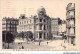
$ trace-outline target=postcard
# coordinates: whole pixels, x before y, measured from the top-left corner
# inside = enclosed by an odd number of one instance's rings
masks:
[[[33,0],[1,0],[0,3],[0,27],[1,25],[0,30],[1,30],[0,33],[0,50],[2,51],[4,50],[9,51],[13,50],[11,51],[76,51],[80,50],[79,39],[79,1],[60,1],[46,0],[36,1],[38,0],[31,1]]]

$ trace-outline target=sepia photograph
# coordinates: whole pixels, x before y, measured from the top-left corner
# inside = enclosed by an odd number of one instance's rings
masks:
[[[74,51],[79,50],[79,29],[78,31],[79,27],[78,28],[79,24],[79,12],[78,7],[79,9],[78,1],[51,1],[53,0],[49,1],[42,1],[22,0],[18,1],[20,0],[1,0],[0,3],[0,13],[1,23],[2,21],[1,26],[2,24],[1,32],[3,33],[0,33],[1,37],[2,41],[1,39],[2,45],[1,43],[2,47],[2,50],[7,50],[8,48],[8,50],[12,49],[12,50],[16,49],[21,50],[38,51],[48,51],[46,50],[53,51],[57,51],[57,50],[61,51],[65,51],[74,50]]]

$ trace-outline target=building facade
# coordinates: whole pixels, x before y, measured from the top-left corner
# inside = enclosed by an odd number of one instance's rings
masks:
[[[38,15],[36,19],[36,39],[46,39],[50,38],[51,34],[51,20],[49,16],[47,16],[45,8],[42,7],[38,9],[37,12]]]
[[[29,31],[35,32],[33,31],[34,27],[34,18],[32,16],[28,18],[24,16],[26,15],[25,14],[21,14],[19,18],[19,25],[16,27],[18,28],[17,31],[18,33],[22,32]]]
[[[35,40],[39,40],[48,39],[51,35],[51,24],[50,17],[46,15],[46,12],[44,8],[42,7],[38,9],[37,12],[38,15],[29,17],[30,18],[25,17],[25,15],[21,15],[19,18],[19,25],[17,26],[18,30],[17,28],[18,33],[28,31],[32,31],[32,32],[34,35]]]
[[[32,16],[28,18],[24,15],[26,14],[21,14],[19,18],[19,25],[17,27],[17,32],[19,33],[23,32],[30,31],[34,34],[34,16]],[[33,35],[33,37],[34,37],[34,36]]]
[[[67,9],[66,17],[67,15],[66,19],[67,21],[66,28],[66,34],[68,43],[74,45],[75,43],[75,3],[69,3],[67,6],[66,11]]]
[[[55,36],[58,36],[59,26],[59,19],[61,18],[52,18],[51,21],[51,33],[54,39]]]
[[[62,33],[66,33],[66,21],[64,20],[62,20]]]
[[[7,19],[6,17],[2,19],[2,32],[7,32],[5,31],[9,32],[13,33],[11,32],[17,32],[18,19],[10,18],[8,17]]]
[[[64,20],[60,20],[59,25],[59,30],[58,35],[62,36],[66,35],[66,21]]]

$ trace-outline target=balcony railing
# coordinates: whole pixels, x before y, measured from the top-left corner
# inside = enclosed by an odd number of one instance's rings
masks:
[[[36,30],[36,32],[43,32],[45,30]]]
[[[76,35],[74,34],[66,34],[66,36],[69,36],[74,37]]]
[[[43,24],[43,22],[36,22],[36,24]]]
[[[70,34],[67,36],[75,36],[75,34]]]
[[[67,11],[74,10],[75,10],[75,7],[67,7]]]
[[[74,16],[71,15],[66,17],[68,18],[66,19],[75,18]]]

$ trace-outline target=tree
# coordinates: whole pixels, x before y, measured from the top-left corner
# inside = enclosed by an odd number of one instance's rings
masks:
[[[28,31],[29,37],[31,39],[33,39],[33,33],[30,31]]]
[[[25,37],[27,41],[27,45],[28,44],[28,40],[29,36],[28,38],[28,32],[24,32],[24,37]]]
[[[14,39],[13,33],[12,35],[9,31],[6,35],[6,41],[8,44],[8,49],[9,47],[9,43],[11,43],[15,40]]]
[[[14,37],[18,37],[18,32],[12,32],[12,33]]]
[[[23,39],[24,39],[24,32],[22,32],[17,35]]]
[[[27,40],[27,45],[29,40],[29,39],[33,39],[33,33],[30,31],[26,31],[28,32],[24,32],[24,36]]]

